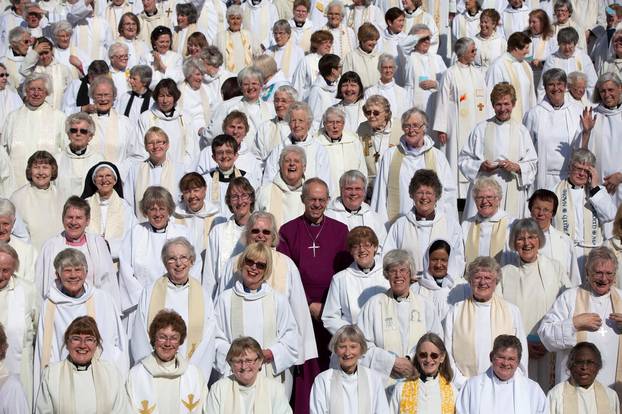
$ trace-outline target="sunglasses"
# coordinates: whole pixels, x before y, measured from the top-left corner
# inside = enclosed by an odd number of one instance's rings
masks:
[[[10,75],[7,73],[0,73],[0,78],[8,78]]]
[[[272,233],[272,231],[268,229],[251,229],[251,234],[256,235],[260,234],[260,233],[264,235],[271,235]]]
[[[254,261],[252,259],[246,258],[244,262],[247,267],[251,268],[254,266],[259,270],[266,270],[267,266],[267,263]]]
[[[82,128],[69,128],[69,132],[73,134],[80,132],[80,134],[85,135],[89,133],[88,129]]]
[[[429,354],[426,352],[419,352],[418,355],[419,359],[427,359],[428,357],[428,356],[433,360],[437,360],[440,356],[440,354],[433,352]]]
[[[376,117],[380,116],[381,112],[377,110],[364,110],[364,115],[368,116],[372,115]]]

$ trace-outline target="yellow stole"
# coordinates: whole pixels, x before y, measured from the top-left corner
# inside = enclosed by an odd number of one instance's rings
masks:
[[[507,217],[502,217],[497,223],[493,224],[489,251],[489,255],[499,261],[501,253],[503,252],[507,235],[507,229],[508,221]],[[479,256],[479,249],[480,227],[481,222],[476,221],[471,224],[468,232],[465,250],[467,264]]]
[[[138,169],[136,180],[134,199],[135,197],[135,205],[138,207],[146,189],[150,186],[150,177],[151,163],[148,161],[143,161]],[[151,184],[155,186],[159,185],[171,191],[175,188],[175,169],[171,164],[171,160],[166,159],[163,163],[160,183]],[[139,213],[141,217],[143,213]]]
[[[380,151],[382,146],[381,142],[376,149],[375,147],[373,137],[375,133],[369,125],[368,121],[361,123],[357,131],[358,134],[362,142],[364,156],[370,177],[375,177],[377,174],[377,163],[381,156]],[[388,140],[388,147],[390,148],[398,145],[402,135],[401,124],[398,119],[391,119],[385,128],[389,126],[391,129]],[[376,133],[383,133],[380,131]]]
[[[210,216],[203,218],[203,229],[202,236],[203,246],[205,250],[208,245],[209,235],[214,219],[218,216],[215,214]],[[191,226],[191,224],[186,222],[186,218],[182,217],[176,217],[175,220],[176,223],[181,224],[188,226]]]
[[[562,395],[563,401],[564,414],[578,414],[578,394],[575,386],[571,385],[567,380],[563,386],[563,391]],[[609,406],[609,401],[604,387],[599,381],[594,381],[593,385],[597,409],[597,413],[592,414],[607,414],[611,413]]]
[[[415,379],[413,380],[409,380],[404,383],[400,399],[399,414],[415,414],[419,413],[417,406],[418,402],[419,379]],[[441,375],[439,375],[439,381],[441,400],[441,414],[455,414],[455,397],[450,383]]]
[[[383,349],[398,355],[404,355],[402,343],[402,336],[396,308],[397,302],[393,297],[391,290],[389,289],[380,297],[382,324],[383,340]],[[410,310],[408,340],[408,349],[416,344],[419,339],[426,331],[425,321],[423,315],[424,311],[421,299],[411,292],[406,300],[410,305]]]
[[[464,376],[469,377],[479,374],[478,369],[478,364],[475,345],[475,339],[477,335],[476,306],[472,297],[464,301],[465,302],[461,309],[454,322],[453,343],[453,353],[456,364]],[[510,309],[507,303],[495,293],[491,300],[490,308],[491,326],[491,337],[493,341],[498,335],[505,334],[513,335],[515,330]]]
[[[291,37],[286,44],[284,48],[283,57],[282,55],[281,62],[281,69],[286,76],[291,76],[290,71],[291,55],[294,43],[295,43],[293,39]]]
[[[89,55],[92,60],[96,60],[100,58],[99,53],[101,40],[101,33],[103,28],[101,22],[98,17],[93,17],[91,20],[91,24],[79,25],[73,29],[78,31],[78,45],[79,49],[86,53],[90,51]],[[89,40],[89,30],[92,35],[92,39]]]
[[[233,55],[234,51],[234,48],[232,36],[232,32],[227,29],[225,33],[225,41],[226,45],[225,47],[226,67],[228,71],[233,72],[235,68],[235,59]],[[239,30],[240,38],[242,43],[244,54],[244,62],[246,66],[250,65],[252,62],[252,54],[250,42],[247,35],[243,32]]]
[[[195,350],[201,342],[203,337],[204,315],[204,293],[201,284],[196,279],[189,277],[188,282],[189,286],[188,293],[188,319],[187,323],[188,327],[187,344],[187,359],[190,360]],[[155,282],[151,295],[148,311],[147,326],[150,326],[157,313],[161,310],[166,308],[166,297],[169,280],[166,274]]]
[[[101,202],[99,194],[95,193],[92,197],[87,198],[91,211],[90,222],[88,228],[86,229],[96,234],[101,234],[107,240],[123,238],[125,226],[123,204],[122,200],[114,189],[109,199],[110,203],[107,210],[107,215],[106,226],[102,234],[101,229],[102,217],[100,203]]]

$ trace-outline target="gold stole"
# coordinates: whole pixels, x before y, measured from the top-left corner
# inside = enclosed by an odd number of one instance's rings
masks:
[[[134,198],[135,204],[138,207],[146,189],[150,186],[150,172],[152,168],[150,161],[143,161],[140,166],[139,164],[136,182]],[[175,188],[174,178],[175,174],[175,169],[170,160],[168,158],[163,162],[160,183],[154,183],[153,185],[157,186],[158,185],[164,187],[170,191]]]
[[[52,339],[54,335],[54,324],[57,305],[49,299],[47,299],[43,324],[44,322],[43,339],[43,346],[41,360],[41,370],[49,364],[52,350]],[[95,311],[94,294],[92,294],[86,301],[85,303],[87,314],[95,319],[96,314]]]
[[[533,59],[542,61],[545,57],[544,55],[546,46],[548,42],[547,40],[546,40],[542,37],[540,37],[540,41],[539,41],[537,49],[533,51]]]
[[[74,373],[76,371],[71,362],[67,359],[61,362],[61,368],[59,385],[60,391],[58,412],[65,414],[76,414],[76,399],[74,387]],[[91,366],[91,370],[95,389],[96,403],[96,414],[107,414],[112,412],[112,405],[110,400],[109,385],[107,379],[105,368],[101,367],[98,360],[99,356],[96,354],[93,359]]]
[[[105,10],[105,19],[111,29],[112,33],[115,38],[119,36],[118,29],[118,23],[116,19],[116,15],[115,11],[116,7],[109,3]],[[121,8],[122,14],[125,14],[127,12],[132,12],[131,7],[125,1]]]
[[[251,7],[243,8],[242,7],[244,29],[248,30],[255,35],[258,40],[262,41],[267,35],[269,30],[271,30],[271,26],[269,22],[269,5],[271,2],[266,5],[263,2],[259,8],[259,22],[252,27],[251,26]]]
[[[290,76],[290,67],[291,55],[294,43],[293,39],[291,37],[286,44],[285,47],[282,58],[281,59],[281,69],[286,76]]]
[[[418,403],[419,378],[414,380],[409,380],[404,383],[401,395],[399,410],[399,414],[415,414],[419,413],[417,405]],[[453,390],[450,383],[441,375],[439,375],[439,382],[441,401],[441,414],[455,414],[455,400]]]
[[[211,201],[215,203],[219,203],[221,197],[220,188],[219,171],[221,171],[217,169],[212,173],[211,188]],[[240,171],[237,167],[234,166],[233,173],[234,178],[243,176]]]
[[[366,414],[372,412],[370,398],[372,391],[369,384],[369,379],[365,370],[359,365],[357,372],[357,395],[358,409],[357,413],[349,413],[352,414]],[[341,385],[341,376],[343,375],[341,369],[333,369],[331,377],[330,390],[329,407],[328,414],[339,414],[346,413],[343,403],[343,398],[344,390]]]
[[[556,187],[555,192],[559,200],[560,212],[555,216],[554,220],[556,228],[561,230],[571,238],[571,240],[575,241],[574,233],[575,229],[575,208],[573,204],[568,181],[564,180]],[[583,217],[583,243],[586,245],[591,244],[591,246],[584,246],[585,255],[589,253],[590,248],[598,246],[604,241],[599,227],[598,218],[591,208],[586,207],[587,202],[582,205]]]
[[[97,192],[86,200],[89,204],[91,213],[89,226],[86,229],[96,234],[100,234],[107,240],[123,238],[125,226],[125,217],[122,200],[114,189],[109,199],[110,203],[107,210],[107,215],[106,226],[102,235],[101,227],[102,219],[100,203],[101,201],[99,194]]]
[[[189,276],[188,283],[188,319],[187,323],[188,327],[187,344],[187,358],[189,361],[203,338],[204,314],[204,294],[201,284],[195,279]],[[166,297],[169,280],[166,275],[156,281],[151,294],[147,317],[147,326],[150,326],[157,313],[161,310],[166,308]]]
[[[347,22],[347,27],[349,27],[356,32],[358,31],[358,27],[357,29],[354,28],[355,22],[356,6],[352,4],[350,7],[350,11]],[[371,20],[369,15],[370,13],[370,7],[366,6],[362,8],[361,23],[370,22]],[[343,51],[342,54],[343,56]]]
[[[200,27],[209,27],[210,23],[207,17],[209,13],[212,9],[209,7],[208,2],[205,2],[202,10],[199,10],[200,17],[199,18],[197,24]],[[224,27],[225,17],[223,13],[221,8],[214,6],[217,16],[217,24],[216,33],[220,31]],[[214,0],[212,0],[211,2],[212,6],[214,4]]]
[[[255,382],[255,394],[253,402],[253,406],[250,412],[254,414],[272,414],[273,412],[268,390],[266,390],[265,381],[266,381],[263,375],[257,375]],[[233,414],[242,413],[243,409],[241,405],[241,401],[242,397],[240,393],[240,384],[234,379],[231,380],[231,387],[225,387],[222,401],[223,401],[226,408],[223,411]]]
[[[567,380],[563,386],[562,400],[563,402],[564,414],[578,414],[578,394],[575,386],[571,385]],[[597,409],[597,413],[592,414],[606,414],[611,413],[609,406],[609,401],[604,387],[599,381],[594,381],[593,385]]]
[[[268,292],[260,299],[262,307],[263,327],[263,336],[262,341],[259,341],[262,347],[267,347],[274,343],[276,339],[277,331],[276,321],[277,317],[276,310],[276,301],[273,292]],[[244,306],[245,298],[238,294],[233,290],[231,296],[230,320],[231,326],[231,340],[245,336],[244,321]],[[271,364],[265,364],[265,368],[270,376],[276,376]]]
[[[404,351],[402,348],[402,337],[403,333],[400,332],[400,326],[396,308],[397,302],[392,296],[390,288],[380,299],[381,309],[383,340],[383,349],[399,356],[404,356]],[[423,316],[423,308],[422,301],[414,293],[410,292],[409,296],[406,300],[410,305],[410,310],[408,340],[408,349],[416,345],[418,340],[426,331],[425,322]]]
[[[457,64],[454,73],[456,77],[456,92],[455,101],[458,107],[459,121],[457,148],[462,148],[466,142],[471,130],[479,120],[475,108],[482,114],[486,106],[485,85],[477,85],[473,79],[473,71],[479,71],[472,64],[464,68]],[[460,172],[461,182],[468,182]],[[463,70],[468,70],[469,76],[467,77],[463,75]],[[484,86],[480,91],[478,86]],[[472,96],[468,93],[473,92]],[[469,127],[465,129],[465,125]]]
[[[387,185],[387,215],[390,222],[394,222],[400,215],[400,172],[402,163],[405,156],[406,155],[401,145],[398,145],[390,164]],[[432,147],[424,152],[424,156],[425,168],[437,172],[436,156]]]
[[[577,294],[575,303],[574,316],[591,311],[590,302],[590,292],[582,287],[577,288]],[[618,395],[619,398],[622,393],[622,347],[620,344],[620,339],[618,338],[617,362],[614,389]],[[612,305],[613,312],[617,313],[622,312],[622,300],[615,288],[612,288],[610,292],[610,298]],[[576,336],[577,343],[587,341],[587,331],[577,331]]]
[[[522,85],[514,68],[513,65],[514,58],[510,56],[512,60],[504,59],[504,65],[510,78],[510,82],[515,89],[516,93],[516,103],[512,113],[512,120],[521,123],[524,114],[523,111],[522,92],[521,94]],[[530,96],[534,96],[533,76],[529,64],[524,60],[520,63],[529,81],[529,91]]]
[[[269,207],[268,211],[273,215],[276,221],[277,228],[284,224],[284,193],[276,184],[272,183],[270,191],[270,198]]]
[[[452,349],[455,361],[462,374],[467,377],[471,377],[479,374],[475,339],[477,335],[476,306],[472,297],[465,300],[460,312],[454,322],[453,343]],[[494,340],[498,335],[505,334],[513,335],[515,330],[510,309],[507,303],[495,293],[491,300],[490,306],[491,328],[491,339]]]
[[[270,276],[266,281],[274,291],[284,295],[286,294],[287,286],[287,278],[289,270],[285,256],[278,252],[272,249],[273,269]]]
[[[119,133],[118,126],[119,120],[117,111],[115,109],[111,109],[108,116],[108,123],[105,132],[102,127],[103,121],[97,122],[98,118],[97,114],[90,114],[91,118],[95,121],[97,126],[94,138],[90,146],[96,146],[98,152],[104,156],[105,160],[112,162],[117,162],[121,161],[117,150],[119,138]]]
[[[233,72],[235,68],[235,59],[233,55],[233,48],[234,48],[232,36],[232,33],[228,28],[225,33],[225,54],[227,65],[227,71]],[[241,41],[244,51],[244,62],[248,67],[252,62],[252,53],[250,43],[248,38],[241,29],[238,33],[239,33]]]
[[[491,232],[491,238],[489,251],[489,255],[499,261],[504,248],[507,234],[507,229],[508,221],[507,217],[503,217],[496,223],[494,223]],[[469,263],[479,256],[479,250],[480,228],[481,222],[477,220],[471,224],[468,231],[465,249],[466,262]]]
[[[92,17],[91,22],[92,26],[88,24],[84,25],[79,25],[74,28],[78,30],[78,48],[85,53],[90,50],[90,58],[93,60],[99,59],[99,51],[102,41],[101,36],[101,32],[103,28],[98,17]],[[92,38],[89,42],[89,29],[91,29]]]

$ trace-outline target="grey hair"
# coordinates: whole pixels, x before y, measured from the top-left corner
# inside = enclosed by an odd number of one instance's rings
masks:
[[[570,162],[572,164],[576,162],[581,163],[586,163],[595,166],[596,164],[596,157],[590,150],[583,148],[578,148],[573,151],[571,155]]]
[[[12,257],[15,262],[15,268],[14,272],[18,270],[20,265],[19,256],[17,252],[11,245],[6,242],[0,242],[0,253],[4,253]]]
[[[509,244],[512,249],[516,250],[516,240],[519,235],[523,232],[530,234],[534,234],[538,236],[541,249],[545,245],[546,241],[543,231],[541,230],[534,218],[524,218],[522,219],[518,219],[513,222],[510,233],[509,238]]]
[[[247,245],[252,229],[258,220],[269,220],[271,224],[270,229],[272,232],[272,241],[269,246],[275,248],[279,242],[279,235],[277,226],[276,221],[273,214],[269,212],[265,211],[254,211],[249,218],[245,226],[241,237],[239,238]]]
[[[425,30],[426,31],[431,32],[430,28],[426,24],[420,23],[413,25],[409,32],[409,35],[413,35],[417,33]]]
[[[234,5],[229,6],[226,11],[226,17],[233,16],[243,16],[243,14],[241,6],[236,4],[232,4]]]
[[[66,20],[62,20],[53,24],[52,34],[55,39],[61,32],[66,32],[70,34],[70,37],[73,33],[73,26]]]
[[[556,0],[553,7],[554,10],[558,8],[566,6],[568,10],[570,15],[572,15],[574,11],[572,4],[570,0]]]
[[[292,103],[288,109],[287,114],[285,118],[286,122],[288,122],[289,123],[291,116],[292,113],[297,110],[301,110],[305,112],[309,122],[310,124],[313,119],[313,114],[308,104],[304,102],[297,101]]]
[[[298,98],[298,93],[296,89],[289,85],[283,85],[279,87],[278,87],[275,93],[285,93],[289,95],[292,100],[296,101]]]
[[[279,156],[279,166],[280,166],[287,155],[291,153],[295,153],[299,155],[301,159],[303,166],[307,167],[306,166],[307,162],[306,153],[300,146],[294,145],[286,145],[282,150]]]
[[[463,37],[459,39],[455,43],[454,47],[454,51],[458,58],[462,57],[466,52],[467,54],[468,49],[474,42],[471,38],[467,37]]]
[[[557,35],[557,40],[558,44],[565,44],[572,43],[576,45],[578,43],[579,37],[578,32],[572,27],[565,27],[560,30]]]
[[[322,117],[322,122],[325,123],[327,122],[329,116],[334,115],[332,116],[336,116],[340,118],[345,122],[346,118],[344,111],[336,107],[330,107],[327,108]]]
[[[116,52],[120,49],[121,49],[125,52],[129,52],[129,48],[128,47],[125,43],[119,42],[113,42],[108,49],[108,55],[109,59],[113,57]]]
[[[205,62],[207,64],[214,67],[219,67],[223,65],[224,59],[222,53],[216,46],[210,45],[202,51],[200,56]]]
[[[14,46],[24,35],[26,35],[30,36],[30,33],[25,28],[18,26],[10,30],[9,33],[8,37],[9,43],[10,46]]]
[[[71,266],[72,267],[83,267],[85,272],[88,272],[88,265],[87,260],[83,252],[74,248],[66,248],[58,253],[54,259],[53,264],[55,270],[59,275],[64,268]]]
[[[139,203],[140,211],[146,216],[148,209],[159,203],[164,203],[163,207],[167,208],[169,215],[171,215],[175,208],[175,203],[171,194],[166,188],[159,186],[151,186],[146,189],[142,198]]]
[[[366,339],[361,329],[356,325],[344,325],[335,332],[329,343],[328,347],[331,352],[335,353],[339,344],[345,341],[351,341],[359,344],[361,348],[361,355],[365,354],[368,348]]]
[[[116,99],[117,95],[117,90],[116,86],[114,82],[111,77],[105,76],[98,76],[91,81],[91,86],[89,89],[89,96],[94,99],[95,90],[101,85],[106,85],[110,86],[113,94],[113,99]]]
[[[13,222],[15,219],[16,210],[14,205],[9,199],[5,198],[0,198],[0,216],[8,216],[13,218]]]
[[[477,179],[474,184],[472,191],[473,197],[476,197],[479,192],[486,188],[491,188],[496,194],[500,198],[504,197],[503,196],[502,188],[495,178],[491,177],[484,176]]]
[[[194,70],[198,70],[202,75],[206,73],[206,68],[205,64],[202,59],[195,57],[191,57],[184,60],[182,67],[182,71],[184,76],[184,79],[188,79],[192,74]]]
[[[272,30],[273,32],[279,29],[285,31],[286,33],[291,35],[291,27],[288,21],[284,19],[281,19],[276,21],[273,25]]]
[[[416,279],[416,270],[414,261],[411,254],[408,251],[400,249],[395,249],[386,253],[383,258],[383,275],[388,281],[389,277],[389,272],[392,267],[399,265],[408,265],[410,273],[410,283],[412,284]]]
[[[144,86],[148,87],[152,81],[153,71],[150,66],[144,65],[134,65],[130,70],[130,76],[139,76]]]
[[[263,79],[267,79],[273,76],[278,70],[277,64],[274,58],[270,55],[266,54],[263,54],[258,56],[253,59],[253,66],[261,72]]]
[[[328,199],[329,197],[330,199],[329,188],[326,182],[319,178],[315,177],[314,177],[307,180],[303,183],[302,190],[301,198],[304,199],[308,193],[309,191],[309,187],[314,184],[322,185],[325,188]]]
[[[585,83],[587,83],[587,76],[585,73],[578,71],[574,71],[568,74],[567,75],[567,81],[568,85],[574,85],[577,81],[581,80]]]
[[[542,75],[543,85],[545,86],[550,83],[559,81],[565,83],[563,84],[568,84],[568,79],[565,71],[559,68],[553,68],[548,70]]]
[[[394,68],[395,67],[397,66],[397,62],[395,56],[392,55],[387,53],[384,53],[379,56],[378,61],[377,69],[380,71],[382,67],[382,66],[388,62],[392,62]]]
[[[196,259],[196,252],[194,246],[184,237],[177,237],[166,240],[162,248],[161,253],[161,259],[165,267],[167,262],[168,258],[168,248],[172,246],[181,246],[186,248],[189,253],[190,259],[193,265]]]
[[[85,112],[78,112],[70,115],[65,119],[65,133],[68,134],[71,126],[80,122],[86,122],[88,125],[87,130],[92,137],[95,133],[96,127],[94,122],[92,118]]]
[[[417,108],[413,107],[404,112],[401,117],[401,122],[403,126],[409,118],[414,115],[419,115],[423,120],[425,126],[429,125],[428,124],[428,119],[427,114],[423,111]]]
[[[191,3],[178,3],[175,8],[178,15],[188,16],[188,23],[191,24],[197,23],[198,13],[196,7]]]
[[[253,66],[248,66],[241,70],[238,74],[237,79],[238,85],[241,89],[243,81],[249,78],[253,78],[258,79],[263,86],[264,81],[264,77],[262,72],[257,68]]]
[[[600,103],[602,99],[601,100],[599,89],[605,82],[611,81],[615,83],[618,87],[622,87],[622,81],[618,75],[612,72],[607,72],[601,75],[600,75],[595,86],[592,99],[594,103]]]
[[[25,78],[23,86],[23,90],[26,91],[26,90],[32,82],[41,80],[44,81],[45,88],[49,97],[53,92],[52,82],[49,75],[45,73],[39,73],[35,72]]]
[[[339,184],[340,188],[342,188],[349,184],[359,180],[363,182],[363,187],[366,188],[367,186],[367,177],[362,173],[358,170],[349,170],[342,174],[339,180]]]
[[[338,0],[333,0],[327,5],[326,9],[326,13],[333,7],[339,7],[342,18],[343,16],[344,18],[346,13],[344,3]]]
[[[618,267],[618,260],[616,254],[610,249],[604,246],[600,246],[592,249],[588,255],[585,265],[586,272],[588,275],[592,273],[597,262],[604,261],[609,261],[613,262],[616,271]]]
[[[486,270],[495,273],[496,277],[496,283],[498,284],[500,281],[502,276],[501,267],[497,261],[493,257],[487,256],[479,256],[469,263],[467,267],[465,275],[465,279],[470,283],[471,278],[480,270]]]

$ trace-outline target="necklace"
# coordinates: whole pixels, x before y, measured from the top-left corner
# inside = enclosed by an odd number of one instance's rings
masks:
[[[308,247],[308,249],[312,249],[313,253],[313,257],[316,257],[316,249],[320,249],[320,245],[315,243],[316,242],[320,235],[324,227],[325,222],[325,218],[322,222],[322,224],[318,233],[315,237],[313,237],[309,229],[305,223],[305,228],[309,236],[312,241],[312,245]]]

